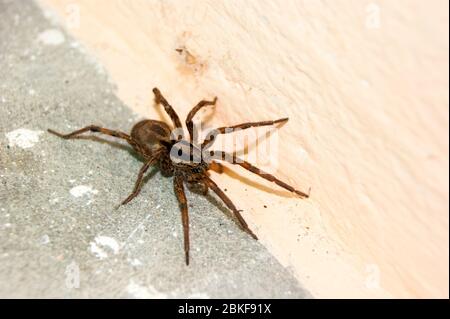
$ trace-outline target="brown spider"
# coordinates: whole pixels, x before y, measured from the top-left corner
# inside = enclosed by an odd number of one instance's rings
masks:
[[[309,195],[298,190],[247,162],[240,159],[235,154],[231,154],[221,151],[210,151],[205,153],[213,143],[215,135],[229,133],[236,129],[245,129],[253,127],[272,125],[286,122],[288,118],[271,121],[252,122],[226,127],[221,127],[210,132],[199,148],[193,141],[193,124],[192,120],[195,115],[202,107],[216,104],[217,96],[213,101],[202,100],[190,111],[186,119],[186,125],[189,132],[189,141],[185,139],[180,120],[177,114],[158,89],[153,88],[156,104],[162,104],[172,121],[177,133],[172,133],[169,125],[161,121],[147,119],[139,122],[133,126],[130,134],[93,125],[85,127],[65,135],[49,129],[47,131],[64,139],[71,139],[85,132],[98,132],[126,140],[144,160],[144,164],[140,170],[133,191],[119,206],[129,202],[138,195],[141,189],[144,175],[150,166],[158,165],[163,174],[174,177],[174,190],[180,205],[184,235],[185,264],[189,265],[189,224],[187,200],[185,195],[184,184],[201,186],[205,195],[208,189],[213,190],[225,204],[234,214],[243,230],[256,239],[256,235],[251,231],[239,211],[228,197],[207,174],[213,165],[221,165],[213,160],[206,160],[207,154],[216,159],[239,165],[253,173],[280,186],[304,198],[310,197]]]

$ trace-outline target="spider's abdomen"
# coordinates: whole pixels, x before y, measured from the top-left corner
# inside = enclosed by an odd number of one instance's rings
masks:
[[[170,133],[171,135],[170,127],[165,123],[160,121],[154,120],[142,120],[133,126],[131,132],[131,136],[134,140],[138,142],[140,147],[143,148],[139,151],[146,153],[143,155],[150,155],[163,146],[162,144],[163,142],[170,143]]]

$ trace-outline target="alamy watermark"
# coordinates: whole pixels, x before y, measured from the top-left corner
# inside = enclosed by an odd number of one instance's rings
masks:
[[[66,266],[65,275],[66,275],[65,280],[65,282],[66,288],[71,289],[78,289],[80,286],[80,270],[78,264],[74,261],[73,261],[68,265]]]

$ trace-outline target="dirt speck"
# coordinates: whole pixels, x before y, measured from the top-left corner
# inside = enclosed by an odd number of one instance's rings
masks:
[[[179,54],[179,58],[180,56],[178,71],[183,74],[188,75],[199,75],[203,73],[207,69],[207,65],[206,61],[202,60],[198,55],[193,53],[184,46],[181,46],[174,50]]]

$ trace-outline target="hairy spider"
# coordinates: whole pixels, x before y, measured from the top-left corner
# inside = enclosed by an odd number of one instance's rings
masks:
[[[213,143],[216,135],[229,133],[236,129],[245,129],[253,127],[273,125],[286,122],[289,118],[284,118],[272,121],[250,122],[228,127],[221,127],[211,131],[199,148],[193,140],[193,117],[203,107],[216,104],[217,96],[213,101],[202,100],[190,111],[186,119],[186,124],[189,134],[189,141],[185,138],[180,120],[177,114],[158,89],[153,88],[156,104],[162,104],[172,121],[175,130],[172,131],[169,125],[161,121],[147,119],[139,122],[133,126],[130,134],[93,125],[88,126],[67,134],[61,134],[48,128],[48,132],[65,139],[72,139],[85,132],[97,132],[126,140],[145,161],[140,170],[132,193],[118,206],[126,204],[138,195],[142,186],[144,175],[150,166],[158,165],[163,174],[174,177],[174,190],[180,205],[184,236],[185,262],[189,265],[189,226],[188,207],[184,188],[184,184],[201,186],[204,194],[210,189],[217,195],[234,214],[243,230],[255,239],[257,239],[256,235],[250,230],[240,212],[228,197],[208,175],[208,171],[215,165],[221,165],[211,158],[239,165],[245,169],[265,179],[275,183],[281,187],[306,199],[309,195],[296,189],[282,181],[247,162],[237,157],[235,153],[230,154],[222,151],[210,151],[205,153]],[[212,156],[206,160],[208,154]]]

